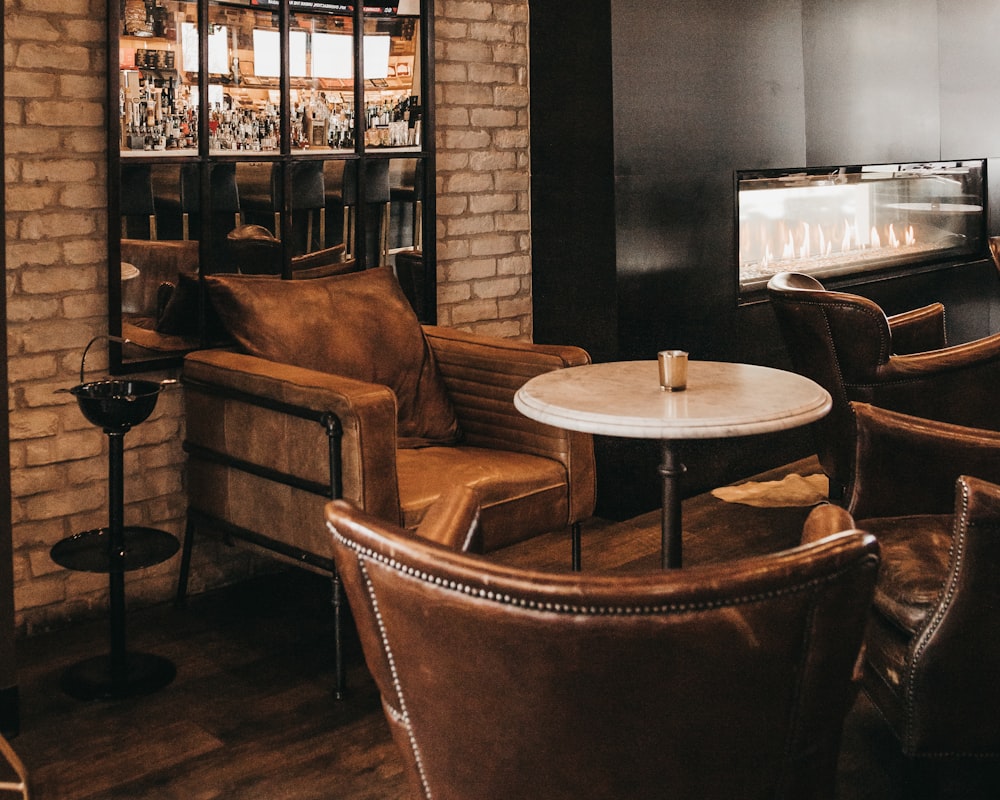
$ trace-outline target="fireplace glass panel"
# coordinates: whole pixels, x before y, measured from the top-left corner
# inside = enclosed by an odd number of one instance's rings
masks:
[[[741,295],[761,290],[771,275],[786,271],[804,272],[820,278],[901,267],[930,264],[982,253],[985,240],[985,160],[840,167],[815,169],[737,172],[739,286]]]

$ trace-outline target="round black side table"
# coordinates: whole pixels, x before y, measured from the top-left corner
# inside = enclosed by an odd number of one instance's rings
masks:
[[[86,531],[66,538],[52,547],[51,556],[56,563],[70,570],[104,573],[109,575],[110,653],[84,660],[68,668],[62,675],[61,687],[70,696],[83,700],[117,699],[151,693],[170,683],[177,672],[173,663],[156,655],[127,651],[126,640],[124,579],[126,572],[152,566],[171,558],[179,548],[178,540],[169,533],[151,528],[124,525],[124,435],[134,426],[147,419],[154,409],[163,382],[111,379],[79,384],[71,389],[87,419],[102,428],[109,439],[108,495],[109,499],[109,523],[107,527]]]

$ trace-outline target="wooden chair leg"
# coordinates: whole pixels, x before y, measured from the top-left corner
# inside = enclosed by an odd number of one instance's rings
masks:
[[[0,792],[19,792],[24,800],[28,800],[29,796],[28,777],[27,771],[22,761],[6,739],[0,735],[0,752],[17,776],[18,781],[6,781],[0,782]]]
[[[186,600],[187,588],[190,568],[191,556],[195,534],[195,524],[189,514],[185,529],[177,590],[175,601],[175,606],[183,606]]]
[[[380,231],[380,243],[379,266],[385,266],[388,262],[391,216],[389,203],[385,203],[383,207]]]
[[[354,253],[354,217],[352,207],[345,205],[343,211],[344,218],[342,240],[345,246],[345,259],[350,259]]]

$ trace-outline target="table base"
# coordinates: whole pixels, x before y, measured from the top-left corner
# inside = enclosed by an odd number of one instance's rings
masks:
[[[113,670],[111,655],[97,656],[78,663],[66,669],[61,677],[60,686],[65,693],[77,699],[86,701],[120,699],[153,693],[171,682],[177,673],[173,663],[166,659],[152,654],[128,652],[124,654],[124,663]]]
[[[662,478],[661,565],[663,569],[681,568],[682,564],[682,523],[680,479],[687,469],[681,462],[672,441],[662,440],[662,460],[658,470]]]

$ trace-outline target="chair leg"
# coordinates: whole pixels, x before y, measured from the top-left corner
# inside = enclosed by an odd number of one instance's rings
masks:
[[[345,699],[346,689],[346,680],[344,672],[342,632],[342,591],[340,577],[335,570],[332,579],[332,602],[334,614],[335,680],[335,699],[340,700]]]
[[[571,531],[571,562],[573,571],[581,571],[581,523],[578,521],[572,524]]]
[[[4,737],[0,735],[0,752],[16,775],[18,781],[6,781],[0,782],[0,792],[19,792],[24,800],[29,800],[29,783],[27,771],[22,761],[9,743]]]
[[[381,224],[380,229],[380,241],[379,266],[385,266],[388,262],[388,255],[389,247],[391,218],[390,213],[390,203],[385,203],[383,207]]]
[[[186,600],[186,597],[193,543],[195,536],[195,525],[189,514],[185,528],[177,590],[175,601],[175,606],[183,606]]]
[[[343,225],[342,240],[345,246],[345,259],[349,259],[353,257],[354,251],[354,217],[352,207],[345,205],[343,209]]]

